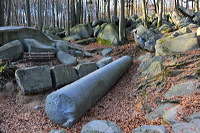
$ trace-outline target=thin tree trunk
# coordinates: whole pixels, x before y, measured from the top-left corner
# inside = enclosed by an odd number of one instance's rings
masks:
[[[163,7],[163,0],[160,0],[159,3],[159,12],[158,23],[157,27],[160,27],[162,25],[162,21]]]
[[[124,0],[120,0],[120,9],[121,7],[120,12],[119,27],[119,39],[120,43],[124,44],[123,43],[125,42],[126,34],[125,22],[124,9]]]
[[[27,19],[27,26],[30,27],[31,27],[31,19],[30,8],[30,4],[29,0],[26,0],[26,5]]]
[[[4,0],[0,0],[0,25],[1,27],[4,26]]]
[[[38,3],[38,10],[39,8],[38,13],[38,18],[39,30],[42,31],[43,25],[42,19],[43,21],[42,16],[42,6],[43,0],[39,0]]]
[[[70,0],[66,0],[67,8],[67,36],[71,35],[70,34],[70,8],[69,10],[70,6]]]
[[[97,0],[96,3],[96,19],[99,20],[99,0]]]
[[[108,18],[108,23],[112,22],[111,21],[110,17],[111,19],[110,12],[110,0],[107,0],[107,13],[108,17],[107,20]]]
[[[9,26],[10,25],[11,11],[11,0],[7,0],[7,11],[6,22],[6,26]]]
[[[114,0],[114,12],[112,20],[112,23],[116,23],[117,19],[117,0]]]
[[[54,4],[55,4],[54,0],[52,0],[52,27],[55,28],[55,8]]]
[[[147,27],[147,17],[146,8],[146,4],[145,0],[143,0],[142,3],[143,14],[144,20],[144,26]]]

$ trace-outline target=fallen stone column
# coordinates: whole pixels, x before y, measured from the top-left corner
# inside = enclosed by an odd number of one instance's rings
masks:
[[[48,95],[46,99],[46,104],[45,109],[46,113],[50,119],[51,120],[56,124],[58,124],[68,128],[72,126],[89,110],[89,108],[95,104],[116,82],[127,70],[132,64],[132,58],[128,56],[125,56],[103,67],[76,81],[71,84],[64,87]]]

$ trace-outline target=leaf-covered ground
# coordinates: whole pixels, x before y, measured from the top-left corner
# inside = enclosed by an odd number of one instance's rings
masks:
[[[174,58],[174,60],[178,65],[171,65],[170,62],[165,62],[164,65],[169,66],[166,69],[171,71],[171,73],[164,73],[153,81],[149,81],[145,79],[140,79],[137,69],[140,63],[137,59],[139,56],[145,53],[145,51],[140,51],[136,50],[135,44],[132,37],[130,35],[129,41],[126,45],[115,47],[113,52],[110,54],[116,59],[125,55],[129,55],[133,57],[133,65],[112,88],[108,92],[96,105],[89,109],[85,116],[81,118],[79,122],[74,125],[71,129],[64,128],[60,126],[54,124],[49,120],[44,111],[44,102],[46,94],[38,96],[30,96],[33,97],[38,97],[31,101],[30,98],[18,96],[15,91],[6,96],[1,96],[0,103],[0,130],[4,133],[27,133],[27,132],[31,133],[35,132],[42,133],[47,133],[54,129],[65,129],[69,133],[78,133],[84,125],[92,120],[109,120],[114,122],[122,128],[125,133],[130,133],[137,127],[148,124],[153,125],[159,125],[163,124],[167,126],[168,132],[170,132],[170,126],[163,122],[162,117],[149,122],[145,116],[146,112],[146,105],[152,109],[156,107],[158,99],[166,100],[163,97],[163,95],[168,89],[176,84],[183,82],[189,78],[197,83],[197,86],[199,86],[199,56],[200,52],[199,49],[185,53],[181,53],[179,58]],[[180,112],[178,120],[184,121],[183,116],[196,112],[200,111],[200,92],[195,93],[195,94],[182,97],[172,97],[176,100],[179,100],[184,109]],[[95,43],[91,43],[90,45],[82,46],[85,49],[93,49],[99,47],[106,47]],[[148,86],[144,87],[146,91],[146,95],[140,93],[139,85],[143,83],[148,84],[153,86]],[[157,82],[161,82],[164,86],[161,87],[162,91],[154,89],[153,84]],[[20,99],[28,99],[29,104],[18,104]],[[171,75],[172,70],[177,71],[184,71],[180,74],[175,76]],[[98,53],[96,53],[93,60],[99,60],[102,56]],[[39,109],[34,109],[35,105],[39,105],[42,107]],[[176,56],[174,55],[166,55],[166,61],[169,56]],[[186,76],[191,75],[193,76]]]

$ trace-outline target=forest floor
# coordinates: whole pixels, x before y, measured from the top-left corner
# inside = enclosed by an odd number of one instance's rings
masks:
[[[145,116],[146,112],[143,106],[144,100],[142,96],[138,95],[135,97],[133,97],[133,93],[138,90],[138,85],[141,80],[137,69],[140,63],[137,59],[139,56],[145,54],[146,51],[140,51],[136,50],[136,45],[134,42],[133,37],[131,34],[128,39],[129,41],[126,45],[114,47],[114,51],[109,55],[115,58],[113,59],[117,59],[125,55],[129,55],[133,57],[133,65],[117,82],[107,93],[107,94],[96,103],[73,127],[69,129],[53,124],[48,118],[45,113],[44,108],[44,103],[46,94],[38,96],[38,101],[29,102],[29,104],[18,104],[17,99],[18,95],[14,91],[9,95],[1,97],[0,101],[0,132],[5,133],[34,133],[47,133],[54,129],[65,129],[69,133],[79,133],[84,125],[89,122],[93,120],[107,120],[111,121],[115,123],[122,128],[124,133],[130,133],[136,128],[142,125],[159,125],[163,124],[167,126],[167,131],[170,132],[171,127],[163,122],[162,118],[160,118],[150,121],[149,122]],[[184,112],[181,113],[186,115],[195,112],[200,111],[199,100],[200,102],[200,93],[196,93],[190,96],[190,95],[183,97],[176,97],[176,99],[179,99],[181,104],[184,108]],[[161,95],[160,93],[150,91],[147,98],[148,103],[152,108],[156,107],[156,97],[162,96],[169,88],[175,84],[179,83],[177,79],[181,77],[171,77],[167,80],[169,81]],[[92,43],[83,47],[86,49],[93,49],[99,47],[106,47],[96,43]],[[194,66],[194,67],[183,68],[186,76],[193,69],[199,69]],[[187,53],[188,54],[199,54],[200,52],[195,50]],[[94,57],[98,60],[102,57],[97,53]],[[33,109],[37,105],[42,107],[38,109]],[[179,61],[182,60],[183,61],[189,58],[180,58]],[[152,88],[151,86],[146,90],[151,90]],[[182,118],[181,114],[179,119],[183,119]]]

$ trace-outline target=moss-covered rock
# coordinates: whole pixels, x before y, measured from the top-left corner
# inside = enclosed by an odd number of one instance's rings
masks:
[[[70,29],[70,35],[78,35],[83,38],[87,38],[92,36],[93,34],[93,30],[90,24],[88,23],[84,24],[81,24],[77,25],[74,27]]]
[[[119,37],[117,26],[113,24],[107,24],[100,32],[97,37],[98,42],[103,45],[109,45],[107,46],[118,45],[119,43],[119,39],[118,35]]]

